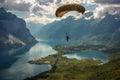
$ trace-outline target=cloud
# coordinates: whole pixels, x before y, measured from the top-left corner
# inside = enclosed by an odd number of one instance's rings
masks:
[[[120,12],[120,0],[0,0],[0,4],[1,2],[0,6],[2,6],[6,9],[8,10],[12,10],[25,11],[30,12],[30,14],[34,14],[34,16],[31,16],[25,20],[27,21],[31,21],[46,24],[44,23],[49,23],[53,21],[55,21],[55,17],[54,20],[52,17],[52,19],[46,16],[49,15],[54,15],[55,13],[56,8],[59,6],[64,5],[62,4],[75,3],[79,3],[83,5],[87,8],[89,7],[87,6],[99,5],[95,7],[97,7],[94,11],[93,9],[94,13],[93,15],[95,19],[96,18],[103,18],[103,17],[107,15],[105,14],[110,14],[114,15],[115,14],[119,14]],[[77,16],[75,17],[79,19],[81,17],[77,17]]]
[[[0,5],[6,9],[7,10],[12,10],[25,11],[29,11],[29,7],[31,6],[30,3],[26,3],[22,0],[12,0],[14,1],[8,0],[3,0],[5,1],[1,4]]]
[[[89,11],[86,11],[84,15],[84,18],[87,20],[91,20],[89,19],[93,18],[93,12]]]
[[[39,23],[44,25],[55,21],[60,19],[53,18],[49,18],[46,16],[41,16],[41,17],[34,14],[30,14],[32,15],[30,17],[25,19],[26,22],[30,22]]]
[[[103,18],[108,14],[114,15],[119,14],[120,14],[120,0],[95,0],[95,1],[98,6],[95,10],[94,12],[94,16],[95,20],[97,18]]]
[[[107,4],[120,4],[120,0],[95,0],[96,3]]]
[[[24,10],[29,11],[31,11],[31,7],[32,7],[34,13],[36,11],[38,12],[39,11],[42,10],[44,10],[46,12],[51,11],[49,12],[53,12],[53,9],[54,11],[56,7],[64,4],[73,3],[90,3],[94,1],[92,0],[0,0],[0,2],[3,2],[2,6],[9,10],[12,10],[10,9],[15,10],[19,10],[26,11]],[[38,11],[37,11],[37,10],[38,8]]]
[[[5,0],[0,0],[0,3],[4,3]]]

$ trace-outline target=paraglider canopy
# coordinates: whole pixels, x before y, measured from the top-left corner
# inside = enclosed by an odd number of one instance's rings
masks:
[[[76,11],[83,14],[85,11],[85,9],[82,5],[74,3],[75,4],[68,4],[58,7],[55,13],[56,17],[62,17],[62,16],[70,11]]]

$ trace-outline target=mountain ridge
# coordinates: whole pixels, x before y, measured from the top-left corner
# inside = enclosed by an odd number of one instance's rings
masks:
[[[6,50],[15,49],[20,47],[25,46],[32,43],[36,43],[38,41],[31,35],[30,31],[26,28],[26,22],[21,18],[19,18],[15,15],[9,12],[6,12],[4,8],[0,8],[0,50],[4,50],[2,51]]]
[[[94,19],[91,15],[93,14],[90,12],[86,14],[80,19],[76,20],[73,19],[76,19],[72,16],[70,16],[65,19],[60,21],[56,21],[47,25],[46,25],[40,29],[38,33],[37,32],[36,37],[41,39],[56,40],[65,40],[65,35],[66,37],[65,33],[68,32],[70,37],[71,37],[71,40],[76,41],[78,41],[80,43],[93,44],[97,44],[95,43],[99,44],[100,43],[105,44],[103,43],[107,44],[112,43],[116,45],[116,44],[120,43],[120,40],[118,36],[120,35],[120,16],[118,15],[112,15],[108,14],[102,19]],[[92,17],[89,19],[85,19],[87,16],[87,18]]]

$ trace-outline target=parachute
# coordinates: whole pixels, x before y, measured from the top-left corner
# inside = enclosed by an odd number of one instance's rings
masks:
[[[76,11],[83,14],[85,11],[85,9],[82,5],[78,4],[74,4],[76,3],[72,4],[68,4],[58,7],[55,13],[56,17],[62,17],[62,16],[70,11]]]

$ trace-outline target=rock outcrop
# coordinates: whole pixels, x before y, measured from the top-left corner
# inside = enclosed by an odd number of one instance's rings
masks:
[[[7,12],[3,9],[5,8],[0,8],[0,50],[8,50],[17,48],[28,45],[29,44],[33,44],[37,42],[35,38],[31,35],[30,31],[26,28],[26,24],[24,20],[20,18],[19,18],[15,15],[9,12]]]

